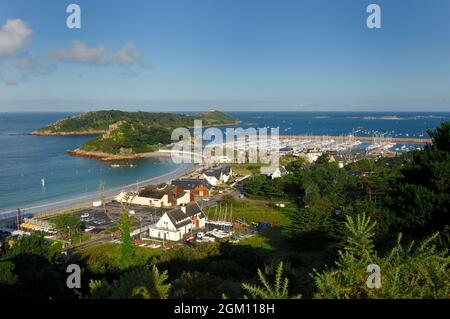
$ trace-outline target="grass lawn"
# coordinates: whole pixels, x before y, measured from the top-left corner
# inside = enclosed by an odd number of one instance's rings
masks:
[[[256,175],[260,174],[260,169],[262,165],[263,164],[257,163],[234,163],[232,164],[223,164],[232,168],[234,174],[245,175]]]
[[[88,240],[92,237],[92,235],[88,233],[82,232],[81,233],[74,235],[71,239],[72,245],[74,244],[78,244]]]
[[[267,222],[277,226],[284,226],[289,223],[289,219],[285,216],[281,210],[271,208],[263,204],[253,202],[247,199],[240,199],[227,197],[219,206],[213,206],[206,209],[205,211],[209,219],[214,219],[218,217],[221,206],[223,211],[227,207],[228,211],[227,213],[228,219],[232,208],[232,214],[233,220],[239,218],[250,224],[253,222],[257,223],[260,222]],[[223,215],[223,212],[219,214]]]
[[[262,222],[267,222],[271,224],[271,228],[265,229],[256,235],[247,239],[239,241],[238,245],[244,245],[256,248],[260,248],[270,250],[272,255],[272,253],[281,258],[289,255],[288,247],[287,247],[283,233],[283,228],[289,224],[290,222],[289,218],[283,213],[283,209],[272,208],[263,203],[246,199],[240,199],[233,197],[227,197],[222,204],[223,210],[226,204],[230,212],[232,204],[233,214],[233,219],[239,218],[246,221],[248,224]],[[217,216],[219,209],[211,206],[210,208],[206,210],[208,217],[213,219]]]
[[[86,261],[86,262],[92,272],[100,274],[106,272],[107,269],[120,269],[121,245],[114,243],[106,243],[79,250],[76,252],[74,257]],[[163,252],[160,248],[156,249],[133,246],[134,250],[133,263],[137,266],[146,264],[153,257],[160,255]]]

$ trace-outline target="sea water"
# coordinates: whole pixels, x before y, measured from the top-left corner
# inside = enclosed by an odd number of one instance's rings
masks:
[[[166,174],[180,168],[168,158],[154,158],[138,161],[135,167],[112,168],[111,164],[92,159],[69,156],[66,150],[75,149],[93,137],[92,136],[58,137],[33,136],[26,134],[62,118],[75,115],[71,113],[0,113],[0,212],[18,208],[39,206],[45,203],[96,193],[101,181],[107,190],[135,183]],[[368,136],[379,135],[395,137],[427,138],[426,130],[437,127],[442,121],[450,120],[450,113],[400,113],[374,112],[370,113],[348,112],[227,112],[233,117],[242,121],[241,127],[279,127],[280,135],[342,135],[353,134],[357,136]]]

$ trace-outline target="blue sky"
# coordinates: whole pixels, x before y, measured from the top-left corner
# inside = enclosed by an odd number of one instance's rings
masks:
[[[42,0],[38,1],[0,0],[0,111],[80,111],[105,108],[158,111],[194,111],[215,108],[232,111],[278,110],[433,111],[450,111],[450,0],[425,1],[297,0],[170,0],[84,1]],[[366,7],[371,3],[379,4],[382,11],[382,29],[371,30],[366,27]],[[78,30],[66,28],[66,5],[77,2],[81,8],[82,29]],[[18,29],[19,39],[7,36]]]

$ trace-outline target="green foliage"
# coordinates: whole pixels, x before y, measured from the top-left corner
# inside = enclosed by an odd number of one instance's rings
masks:
[[[100,151],[113,154],[129,154],[151,152],[158,150],[158,144],[169,144],[171,141],[171,130],[165,127],[153,126],[150,127],[142,124],[129,124],[126,121],[110,132],[109,137],[100,136],[84,144],[80,149],[87,151]]]
[[[329,163],[331,158],[330,159],[330,154],[327,152],[325,152],[319,156],[316,161],[315,164],[319,165],[323,164],[327,164]]]
[[[38,132],[45,133],[75,133],[84,132],[107,133],[96,138],[84,144],[81,149],[85,151],[94,151],[103,152],[111,154],[132,154],[156,151],[160,145],[165,145],[171,143],[171,133],[174,128],[181,127],[193,127],[195,119],[202,120],[204,126],[231,124],[236,122],[233,118],[219,111],[211,111],[190,116],[181,114],[169,113],[125,112],[114,110],[102,111],[89,112],[62,120],[38,130]]]
[[[286,233],[290,240],[290,245],[305,250],[322,249],[338,239],[337,234],[337,228],[336,221],[330,213],[321,210],[313,207],[313,208],[300,209],[291,211],[288,213],[288,217],[292,220],[286,228]]]
[[[91,291],[91,298],[98,299],[164,299],[168,297],[171,288],[171,284],[166,283],[168,276],[167,271],[160,272],[155,265],[142,269],[133,270],[121,275],[119,279],[115,280],[110,284],[106,281],[92,280],[89,284]]]
[[[357,215],[354,219],[350,216],[346,216],[345,226],[349,234],[347,238],[348,243],[345,248],[348,252],[357,258],[363,258],[368,259],[374,252],[373,238],[375,234],[374,230],[376,226],[376,222],[372,222],[370,218],[364,213]]]
[[[345,169],[340,169],[336,163],[326,163],[322,164],[317,164],[308,169],[299,170],[285,176],[280,179],[283,183],[283,190],[289,198],[298,203],[299,206],[313,206],[326,211],[334,211],[335,208],[340,208],[351,202],[356,198],[360,198],[361,189],[358,183],[357,177],[350,175]]]
[[[195,114],[193,118],[201,120],[205,123],[202,124],[209,126],[214,125],[233,124],[237,121],[230,116],[224,113],[217,110],[211,110],[206,112]],[[192,127],[192,122],[191,125]]]
[[[60,263],[59,258],[61,250],[61,245],[46,239],[38,235],[30,235],[22,238],[14,242],[11,247],[7,246],[5,252],[0,259],[0,298],[4,299],[37,298],[73,298],[74,294],[72,290],[68,289],[66,285],[66,278],[65,265]]]
[[[450,277],[448,271],[450,258],[446,249],[442,251],[437,250],[435,244],[437,233],[422,242],[417,248],[413,241],[405,248],[401,243],[401,235],[399,235],[396,245],[384,256],[380,257],[374,251],[372,242],[374,223],[363,214],[354,219],[350,217],[345,225],[349,233],[345,250],[340,252],[340,257],[336,264],[335,268],[320,273],[316,271],[314,276],[318,290],[316,297],[323,298],[448,298]],[[377,264],[381,270],[381,289],[371,289],[365,284],[369,275],[365,270],[369,264]]]
[[[233,163],[231,164],[224,164],[224,166],[231,167],[234,173],[234,174],[245,175],[255,175],[259,174],[262,164],[260,163]]]
[[[247,283],[244,283],[242,286],[245,291],[254,299],[299,299],[302,297],[300,295],[296,295],[292,296],[289,295],[289,279],[283,276],[283,262],[280,262],[277,267],[275,278],[273,284],[269,283],[265,276],[259,268],[258,271],[258,275],[259,281],[262,286],[258,286]]]
[[[180,277],[173,281],[172,286],[172,290],[171,297],[179,299],[189,299],[200,298],[206,299],[219,298],[224,293],[233,296],[239,296],[241,291],[241,285],[240,283],[228,280],[207,273],[196,271],[191,272],[183,272]]]
[[[283,190],[283,183],[281,179],[276,179],[272,180],[271,178],[264,175],[259,175],[246,179],[244,186],[244,195],[254,198],[261,198],[270,199],[285,198],[285,194]]]
[[[56,257],[60,254],[61,250],[61,244],[59,243],[48,240],[41,236],[36,234],[32,234],[31,236],[26,236],[15,242],[11,247],[7,247],[4,255],[2,259],[11,259],[17,256],[26,255],[33,255],[37,256],[42,257],[49,261],[54,261]]]
[[[120,272],[122,269],[121,258],[123,249],[121,244],[106,243],[90,247],[77,251],[72,257],[75,263],[82,265],[85,265],[86,270],[96,275],[105,276],[109,274],[114,274]],[[132,262],[132,267],[140,267],[150,262],[151,258],[161,254],[161,250],[157,249],[151,249],[139,247],[133,247]]]
[[[281,225],[286,225],[289,221],[286,215],[281,211],[267,206],[263,204],[257,204],[245,199],[241,200],[231,196],[224,196],[219,207],[212,206],[204,210],[210,219],[215,219],[224,213],[225,209],[227,209],[227,215],[230,216],[231,210],[233,219],[237,219],[238,218],[244,220],[248,223],[255,222],[268,222],[274,225],[280,226]]]
[[[71,240],[79,234],[80,234],[81,223],[79,219],[75,215],[67,214],[59,215],[50,219],[50,222],[54,225],[54,229],[57,231],[60,238],[66,240],[70,239]]]
[[[191,116],[181,114],[169,113],[139,112],[127,112],[115,110],[105,110],[89,112],[58,121],[39,130],[39,131],[56,132],[79,132],[95,130],[106,131],[110,125],[120,122],[124,122],[144,124],[151,126],[155,125],[162,127],[193,127],[193,119],[199,119],[204,121],[203,125],[226,124],[234,123],[236,121],[229,116],[219,111],[213,111],[201,113]]]
[[[304,158],[300,157],[295,157],[291,159],[284,165],[288,172],[293,173],[297,172],[303,169],[306,163],[306,161]],[[282,156],[281,161],[281,163],[285,162],[284,158]]]
[[[297,208],[289,211],[288,215],[290,222],[286,230],[291,246],[304,250],[325,249],[328,247],[332,249],[341,239],[341,225],[343,221],[343,216],[347,210],[351,211],[350,208],[357,198],[361,196],[362,190],[358,183],[357,177],[352,176],[345,170],[340,168],[334,163],[329,163],[325,161],[324,163],[315,165],[308,169],[299,170],[283,178],[284,188],[289,197],[297,204]]]
[[[401,231],[410,236],[419,237],[435,231],[443,231],[448,224],[450,213],[450,157],[448,136],[450,135],[450,122],[445,122],[435,130],[429,132],[433,139],[434,144],[426,146],[424,150],[416,151],[403,159],[404,164],[400,171],[401,175],[392,182],[391,190],[384,198],[384,204],[388,209],[385,217],[392,229],[396,231]]]
[[[7,261],[3,262],[0,262],[0,287],[3,285],[9,285],[9,286],[13,285],[17,282],[18,278],[14,273],[15,266],[13,262]]]
[[[445,121],[447,122],[444,122],[438,127],[436,129],[427,131],[427,132],[432,139],[433,141],[433,145],[440,150],[448,152],[450,152],[450,121]]]
[[[126,269],[130,267],[132,263],[133,249],[130,233],[130,229],[131,223],[128,215],[128,211],[124,211],[120,222],[119,227],[121,231],[122,251],[121,260],[122,269]]]
[[[184,246],[174,247],[173,249],[166,251],[162,254],[153,258],[152,262],[160,268],[168,270],[172,276],[180,276],[185,271],[206,269],[206,263],[220,255],[221,253],[220,246],[214,243],[207,243],[190,247]]]

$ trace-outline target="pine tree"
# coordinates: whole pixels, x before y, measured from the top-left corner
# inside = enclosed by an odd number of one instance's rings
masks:
[[[144,299],[150,299],[155,298],[164,299],[168,298],[171,287],[171,284],[165,284],[168,279],[168,271],[159,272],[158,268],[154,264],[151,269],[150,275],[150,279],[151,285],[144,285],[137,287],[133,289],[133,297],[140,297]]]
[[[121,263],[122,269],[126,269],[130,267],[132,263],[133,250],[130,233],[130,229],[131,223],[129,219],[128,211],[124,211],[119,226],[121,233],[122,248]]]
[[[450,260],[447,249],[438,250],[435,243],[439,237],[437,232],[417,246],[413,241],[406,246],[402,245],[402,237],[399,233],[396,244],[387,255],[381,257],[376,254],[373,247],[373,230],[376,224],[363,214],[354,218],[348,217],[346,227],[349,233],[345,250],[340,252],[340,257],[333,269],[328,269],[321,273],[315,271],[314,278],[318,291],[315,295],[316,298],[386,298],[390,299],[407,298],[448,298],[450,289],[450,275],[448,271]],[[368,264],[375,264],[380,267],[382,287],[378,289],[368,287],[367,280],[369,275],[366,271]]]
[[[171,287],[171,284],[167,283],[168,277],[167,271],[160,272],[154,264],[151,268],[145,268],[131,271],[124,274],[117,280],[113,281],[111,284],[103,280],[92,280],[89,284],[91,294],[91,298],[98,299],[103,299],[107,298],[116,299],[164,299],[168,298]]]
[[[277,267],[274,282],[273,284],[270,284],[260,269],[258,269],[258,274],[259,280],[263,287],[245,283],[242,285],[243,289],[250,294],[252,298],[257,299],[299,299],[302,297],[299,295],[289,296],[289,281],[287,277],[283,277],[283,269],[284,265],[283,262],[280,262]]]
[[[368,259],[373,255],[374,251],[373,237],[375,236],[375,232],[376,222],[372,222],[370,218],[364,213],[356,216],[356,218],[351,218],[353,217],[347,215],[346,218],[345,227],[348,233],[347,244],[345,250],[357,258],[363,258]]]

